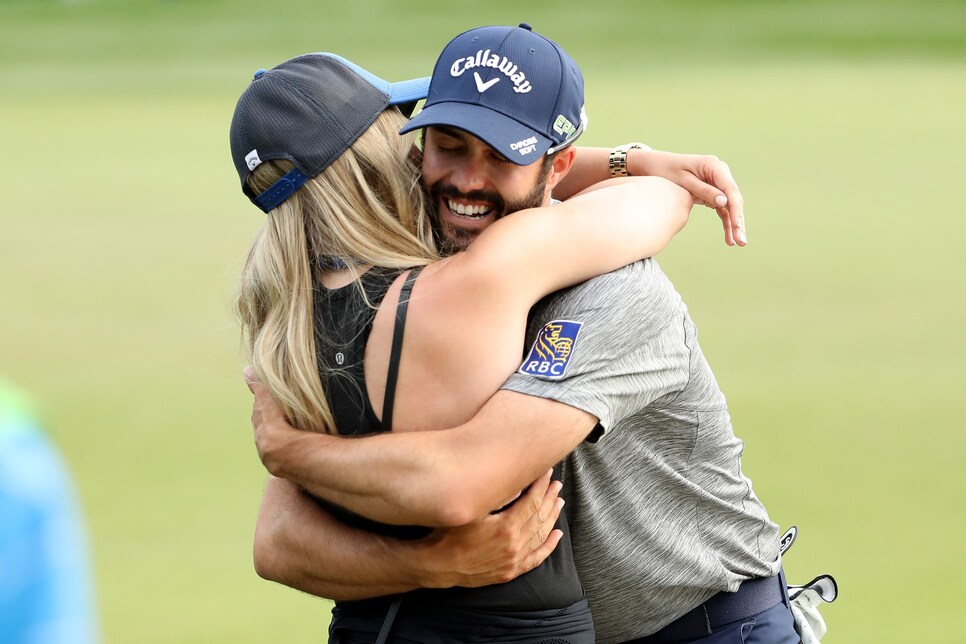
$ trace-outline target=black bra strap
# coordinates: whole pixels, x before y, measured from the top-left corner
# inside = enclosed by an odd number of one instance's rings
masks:
[[[388,610],[386,618],[384,620],[383,625],[379,633],[375,644],[385,644],[390,633],[391,629],[405,595],[401,595],[393,601]]]
[[[411,291],[417,276],[422,267],[416,267],[411,270],[402,287],[397,306],[393,336],[387,376],[381,423],[383,431],[391,431],[394,400],[406,318]]]

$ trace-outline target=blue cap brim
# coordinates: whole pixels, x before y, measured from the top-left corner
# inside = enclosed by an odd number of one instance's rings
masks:
[[[400,133],[433,126],[449,126],[465,131],[481,140],[516,165],[529,165],[541,159],[552,144],[551,140],[530,128],[507,116],[485,107],[476,104],[452,102],[442,102],[426,107],[401,129]]]
[[[431,77],[426,77],[392,83],[381,78],[339,55],[328,53],[321,53],[321,55],[338,60],[372,85],[388,96],[388,105],[397,105],[411,103],[425,99],[428,94]]]
[[[389,84],[389,104],[396,105],[415,102],[427,98],[431,77],[425,77],[411,80],[397,82]]]

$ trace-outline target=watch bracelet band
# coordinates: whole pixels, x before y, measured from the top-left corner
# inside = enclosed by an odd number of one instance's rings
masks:
[[[649,150],[652,148],[638,142],[616,146],[611,152],[609,158],[609,171],[611,177],[624,177],[629,176],[627,169],[627,155],[629,151],[633,149]]]

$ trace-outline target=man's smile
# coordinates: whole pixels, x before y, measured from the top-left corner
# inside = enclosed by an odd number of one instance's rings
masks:
[[[459,202],[453,199],[446,199],[446,205],[449,210],[458,216],[476,220],[484,218],[489,215],[494,208],[491,204],[476,204]]]

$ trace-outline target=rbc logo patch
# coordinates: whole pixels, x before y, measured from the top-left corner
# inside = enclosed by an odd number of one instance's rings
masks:
[[[548,323],[539,332],[529,353],[518,371],[519,373],[551,379],[562,379],[573,351],[582,323],[578,322],[562,320],[556,320]]]

